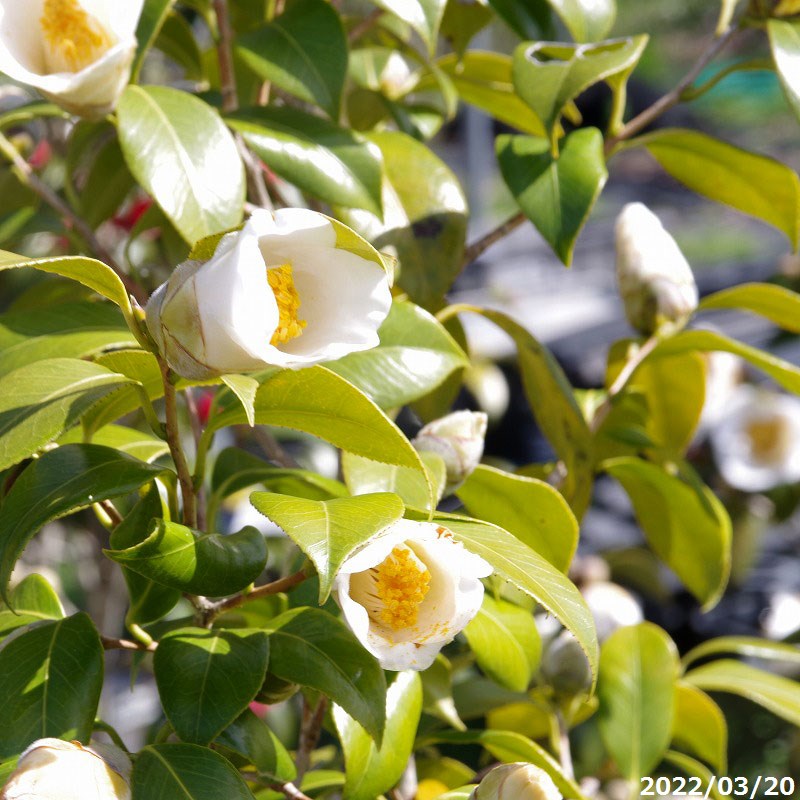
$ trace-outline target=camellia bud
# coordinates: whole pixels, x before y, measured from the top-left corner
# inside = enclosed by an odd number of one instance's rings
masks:
[[[698,305],[698,292],[690,266],[672,237],[664,228],[659,219],[641,202],[625,205],[616,222],[617,278],[627,317],[631,325],[646,336],[667,325],[677,327],[683,326]]]
[[[563,800],[563,796],[547,773],[537,766],[526,763],[510,763],[498,767],[489,772],[470,796],[470,800]]]
[[[35,741],[21,756],[17,766],[0,794],[0,800],[131,800],[129,781],[131,764],[126,754],[115,746],[95,743],[90,747],[86,747],[77,742],[68,742],[57,739],[48,738]]]
[[[445,463],[447,475],[446,493],[450,493],[460,486],[478,465],[482,457],[488,418],[485,413],[462,410],[450,414],[426,425],[422,428],[412,443],[418,451],[432,452],[442,457]]]
[[[573,635],[567,631],[562,631],[544,650],[540,669],[544,679],[558,694],[573,696],[589,690],[592,682],[592,676],[588,659]]]

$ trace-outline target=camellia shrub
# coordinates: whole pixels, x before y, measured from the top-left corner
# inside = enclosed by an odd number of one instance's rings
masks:
[[[800,111],[800,3],[790,0],[724,0],[716,4],[701,57],[674,89],[634,115],[625,92],[654,31],[614,39],[615,0],[0,0],[0,154],[0,277],[5,311],[0,317],[0,789],[1,800],[259,800],[316,798],[434,800],[679,796],[683,786],[706,798],[757,794],[756,777],[727,762],[727,725],[717,693],[739,696],[800,727],[800,685],[790,677],[800,658],[797,645],[747,637],[712,638],[685,654],[621,587],[599,580],[578,587],[568,576],[597,477],[621,484],[650,548],[705,612],[717,605],[730,579],[732,524],[725,505],[684,457],[703,415],[707,369],[717,353],[737,355],[780,387],[768,402],[748,394],[712,443],[731,487],[759,492],[800,478],[778,434],[796,432],[800,368],[694,323],[705,309],[742,309],[800,333],[800,296],[776,285],[744,284],[699,299],[690,264],[656,215],[639,201],[624,206],[616,225],[617,277],[631,336],[610,347],[605,386],[576,393],[553,355],[520,324],[497,310],[447,303],[453,281],[499,239],[529,219],[565,266],[621,150],[643,149],[688,189],[771,224],[796,247],[800,222],[800,181],[790,167],[697,130],[651,127],[667,109],[700,96],[741,67],[775,70],[792,110]],[[552,462],[505,469],[481,463],[488,416],[453,407],[470,364],[461,319],[479,314],[514,339],[526,402],[554,454]],[[479,240],[466,244],[468,208],[460,182],[427,142],[468,103],[514,131],[496,137],[496,158],[519,213]],[[104,570],[127,588],[125,608],[97,619],[21,557],[43,527],[66,516],[67,532],[83,527],[101,539]],[[101,695],[108,650],[136,683],[153,676],[162,713],[136,749],[107,722]],[[610,107],[603,129],[582,124],[576,101],[586,89],[603,85]],[[488,26],[505,30],[506,52],[479,50],[471,41]],[[709,79],[700,73],[736,42],[740,59]],[[320,439],[336,457],[332,468],[304,456]],[[774,795],[796,796],[792,775],[772,776]],[[743,435],[754,445],[741,464]]]

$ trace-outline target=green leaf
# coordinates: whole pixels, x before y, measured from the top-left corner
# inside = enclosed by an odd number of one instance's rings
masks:
[[[685,680],[697,688],[706,691],[716,691],[736,694],[758,704],[774,714],[796,726],[800,726],[800,683],[765,671],[741,662],[723,659],[704,665],[686,674]]]
[[[145,432],[119,425],[107,425],[94,433],[91,438],[92,443],[112,448],[136,458],[149,463],[169,453],[168,444],[163,440]],[[59,445],[72,443],[79,444],[84,441],[84,432],[81,428],[76,426],[60,437],[58,441]]]
[[[796,249],[798,242],[798,216],[800,212],[800,181],[794,171],[779,161],[749,152],[696,131],[677,129],[664,129],[633,140],[631,146],[644,146],[668,173],[694,191],[714,201],[728,205],[746,214],[760,219],[784,232]]]
[[[485,465],[479,465],[456,493],[470,514],[501,527],[514,535],[561,571],[566,571],[574,555],[578,541],[578,523],[562,495],[544,481],[513,474]]]
[[[96,445],[70,444],[45,453],[26,467],[17,479],[0,506],[0,595],[8,603],[7,586],[15,564],[28,542],[37,531],[48,522],[79,510],[99,501],[127,494],[167,471],[164,467],[150,465],[109,448]]]
[[[682,772],[688,776],[699,778],[701,782],[699,788],[701,790],[708,790],[702,796],[711,798],[711,800],[723,800],[724,796],[720,794],[718,787],[714,785],[716,782],[716,777],[699,761],[676,751],[668,750],[663,757],[666,762],[674,765]]]
[[[532,613],[503,600],[496,600],[486,593],[481,608],[476,616],[463,631],[482,671],[502,686],[514,691],[525,692],[541,659],[541,641]]]
[[[172,588],[195,595],[208,596],[230,595],[247,587],[261,574],[268,558],[263,534],[254,527],[246,527],[233,535],[205,534],[174,522],[157,519],[152,522],[146,539],[124,550],[104,550],[108,557],[145,577]]]
[[[255,411],[254,406],[256,394],[259,385],[257,380],[248,375],[224,375],[221,379],[224,384],[234,393],[241,403],[243,409],[249,426],[254,428],[255,422]]]
[[[269,639],[263,631],[246,629],[221,629],[183,628],[168,634],[160,640],[153,659],[154,672],[162,704],[169,722],[182,740],[198,744],[208,744],[243,713],[261,688],[266,674],[269,652]]]
[[[800,646],[790,643],[774,642],[756,637],[738,636],[724,636],[708,640],[694,648],[684,656],[683,661],[685,667],[697,661],[712,656],[723,654],[735,654],[745,658],[753,658],[782,661],[792,664],[800,664]]]
[[[673,708],[676,682],[679,672],[678,654],[674,644],[664,631],[649,622],[618,629],[603,645],[600,658],[600,676],[598,684],[599,708],[598,722],[603,742],[625,777],[637,782],[660,762],[670,742],[674,712]]]
[[[120,144],[129,168],[137,180],[156,201],[186,241],[190,244],[203,237],[238,225],[242,219],[245,188],[244,169],[233,138],[216,111],[198,98],[185,92],[165,87],[142,87],[131,85],[125,90],[118,103],[118,125]],[[211,151],[214,159],[207,158]]]
[[[372,800],[395,785],[402,777],[413,749],[416,732],[422,709],[422,683],[418,674],[412,671],[398,672],[388,689],[386,700],[386,725],[381,744],[379,748],[365,731],[338,705],[333,707],[333,716],[344,752],[346,771],[344,794],[350,800]]]
[[[145,55],[154,42],[172,7],[174,0],[144,0],[136,31],[138,46],[131,70],[131,82],[136,84]]]
[[[64,611],[59,598],[46,579],[37,574],[31,574],[22,580],[12,591],[10,595],[10,606],[13,610],[0,609],[0,641],[13,632],[18,629],[43,620],[60,619],[64,618]]]
[[[372,0],[376,5],[393,14],[409,24],[420,36],[427,46],[429,55],[433,55],[436,49],[438,32],[445,9],[446,0]]]
[[[99,150],[94,156],[80,194],[82,200],[80,212],[92,228],[96,228],[103,222],[112,217],[135,186],[135,181],[125,165],[122,152],[117,139],[113,138],[102,143]]]
[[[377,741],[381,738],[386,718],[386,686],[384,674],[373,657],[363,649],[355,636],[341,621],[320,609],[300,607],[291,610],[270,621],[265,627],[270,636],[270,672],[283,679],[316,689],[329,697],[349,714]]]
[[[800,295],[788,289],[774,284],[754,283],[746,283],[719,291],[707,296],[700,301],[699,310],[720,309],[736,309],[748,311],[764,317],[783,329],[800,334]]]
[[[434,490],[432,503],[427,481],[420,473],[409,468],[383,464],[344,452],[342,456],[342,469],[347,486],[352,495],[365,495],[375,492],[393,492],[407,505],[420,508],[435,508],[442,497],[446,483],[446,467],[443,459],[435,453],[421,452],[420,457],[425,467],[428,478]]]
[[[250,498],[254,507],[283,529],[313,563],[319,576],[319,601],[322,606],[329,596],[335,577],[345,560],[372,537],[401,518],[404,512],[404,504],[397,495],[384,493],[317,501],[270,493],[253,493]]]
[[[92,730],[103,681],[103,648],[96,629],[87,615],[82,613],[66,619],[45,622],[6,643],[0,653],[0,698],[5,724],[0,727],[0,759],[19,754],[35,740],[48,737],[88,741]]]
[[[171,610],[181,598],[181,592],[177,589],[159,584],[123,566],[122,571],[127,587],[130,600],[130,605],[126,618],[126,623],[145,624],[159,620]],[[110,546],[116,550],[124,550],[138,545],[146,538],[153,519],[165,516],[164,509],[158,487],[154,483],[126,516],[120,524],[115,527],[110,536]]]
[[[522,136],[499,135],[496,144],[497,155],[504,180],[527,217],[531,220],[565,265],[570,266],[576,240],[608,178],[603,149],[603,134],[595,128],[583,128],[568,135],[557,158],[553,156],[549,142],[545,139]]]
[[[719,774],[727,773],[727,745],[728,737],[726,720],[720,708],[710,697],[690,684],[677,682],[675,698],[675,712],[672,731],[673,744],[700,758],[712,766]]]
[[[552,26],[551,9],[547,0],[489,0],[489,4],[503,21],[523,40],[537,40],[550,38]]]
[[[546,130],[552,134],[566,105],[593,84],[610,79],[621,74],[628,75],[640,59],[648,40],[646,35],[579,45],[545,42],[523,43],[515,50],[513,60],[513,82],[519,97],[529,105],[544,125]],[[566,4],[576,0],[557,0]]]
[[[294,780],[297,774],[293,760],[280,740],[263,721],[250,710],[247,710],[216,738],[216,743],[230,749],[248,760],[256,769],[259,776],[276,782],[283,783]]]
[[[376,404],[385,409],[398,408],[426,396],[456,370],[468,366],[468,360],[463,350],[437,319],[420,307],[406,301],[394,301],[386,319],[379,330],[380,343],[377,348],[351,354],[328,364],[328,368],[345,378],[370,397]]]
[[[616,0],[546,0],[561,18],[575,40],[581,42],[594,42],[607,35],[613,24],[616,16]]]
[[[463,3],[458,0],[447,0],[440,28],[440,33],[459,57],[463,57],[470,42],[476,34],[486,27],[493,19],[492,8],[481,0],[475,2]]]
[[[449,661],[440,653],[430,667],[421,673],[423,692],[423,711],[445,722],[457,730],[465,730],[465,725],[458,715],[453,698],[452,677],[452,667]]]
[[[137,756],[132,775],[132,800],[233,800],[253,800],[253,796],[241,776],[226,759],[208,748],[190,744],[170,743],[146,746]]]
[[[767,23],[767,30],[776,71],[779,78],[788,103],[796,116],[800,117],[800,79],[796,67],[797,59],[800,52],[800,26],[797,21],[770,19]]]
[[[466,234],[467,205],[463,191],[455,174],[427,146],[400,132],[373,133],[369,138],[381,149],[384,159],[385,175],[382,194],[384,214],[382,220],[367,211],[341,209],[340,215],[344,221],[372,243],[378,250],[395,249],[400,263],[399,285],[406,291],[412,301],[429,309],[437,310],[456,275],[460,272]]]
[[[178,11],[173,10],[167,16],[154,45],[177,64],[184,68],[184,74],[187,80],[203,81],[205,77],[205,71],[203,61],[203,56],[191,24],[183,14]]]
[[[603,463],[605,471],[620,482],[630,498],[638,521],[652,548],[673,570],[706,609],[711,608],[718,602],[726,586],[730,570],[731,548],[731,522],[726,510],[710,489],[699,482],[691,484],[655,465],[639,459],[622,457]]]
[[[292,0],[285,11],[270,23],[256,30],[244,34],[238,38],[236,50],[241,59],[262,79],[271,81],[277,86],[307,102],[319,105],[333,120],[338,118],[344,81],[346,76],[348,54],[347,39],[339,16],[326,0]]]
[[[256,108],[238,112],[228,117],[228,123],[241,134],[256,154],[275,172],[305,191],[333,205],[365,209],[376,214],[381,215],[382,156],[377,147],[352,132],[318,116],[286,106]]]
[[[453,532],[457,540],[461,541],[468,550],[482,557],[491,565],[498,576],[514,585],[542,605],[573,633],[588,658],[593,675],[597,675],[597,642],[592,615],[575,586],[548,562],[511,534],[499,527],[477,520],[439,513],[433,519]]]

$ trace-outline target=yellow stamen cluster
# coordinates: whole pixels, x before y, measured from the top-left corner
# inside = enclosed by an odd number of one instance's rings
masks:
[[[97,60],[114,44],[109,33],[97,19],[83,9],[77,0],[45,0],[40,23],[44,39],[58,59],[66,63],[72,71],[78,72]]]
[[[392,552],[376,569],[375,590],[384,607],[380,613],[380,621],[394,630],[399,630],[416,624],[420,606],[428,592],[431,576],[429,570],[418,564],[408,547],[395,547]]]
[[[762,463],[776,463],[782,461],[786,456],[790,447],[791,438],[790,425],[786,419],[778,416],[769,419],[753,420],[746,425],[746,432],[749,440],[751,457]]]
[[[292,277],[292,268],[288,263],[279,267],[268,269],[267,274],[269,284],[274,294],[279,310],[279,319],[278,326],[271,338],[270,344],[277,346],[301,335],[307,324],[306,321],[298,319],[298,312],[301,301]]]

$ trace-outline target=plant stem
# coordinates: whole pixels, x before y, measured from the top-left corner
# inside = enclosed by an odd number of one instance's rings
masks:
[[[574,772],[569,735],[569,731],[563,715],[560,710],[556,712],[559,730],[559,758],[564,775],[570,780],[574,780]]]
[[[152,641],[149,645],[143,643],[127,640],[109,637],[101,636],[102,645],[105,650],[112,650],[116,649],[132,651],[140,651],[153,652],[157,647],[157,643]]]
[[[304,697],[303,704],[303,716],[300,733],[297,753],[295,761],[297,772],[296,780],[300,781],[309,768],[311,755],[319,740],[322,726],[328,702],[324,695],[319,698],[313,712]]]
[[[241,593],[216,603],[211,603],[206,610],[207,622],[211,622],[218,616],[252,601],[275,594],[287,591],[301,583],[309,577],[304,568],[291,575],[258,587],[247,593]]]
[[[269,430],[262,426],[256,426],[253,432],[254,437],[262,449],[269,460],[282,467],[287,468],[299,468],[298,462],[282,447]]]
[[[516,213],[498,226],[473,243],[466,247],[462,261],[462,269],[477,260],[486,250],[512,232],[523,223],[527,219],[524,213],[520,211]]]
[[[277,791],[281,791],[289,800],[312,800],[308,796],[301,791],[293,782],[288,782],[281,785],[275,785],[274,787]]]
[[[232,52],[232,33],[227,0],[213,0],[213,6],[217,22],[218,35],[217,50],[222,98],[222,112],[229,112],[235,110],[238,106],[238,101],[236,81]]]
[[[128,293],[141,303],[145,303],[148,296],[144,288],[126,274],[112,253],[99,241],[90,225],[63,201],[61,197],[37,176],[33,169],[6,137],[0,132],[0,153],[8,159],[17,178],[55,211],[67,223],[78,232],[94,254],[117,274]]]
[[[164,394],[166,418],[166,431],[167,441],[176,469],[182,492],[183,506],[183,523],[192,528],[197,528],[196,496],[194,485],[180,441],[180,435],[177,410],[177,393],[172,379],[174,375],[165,361],[159,357],[159,364],[161,369],[164,388]]]
[[[348,42],[353,43],[366,33],[370,31],[378,22],[384,13],[383,9],[376,8],[368,15],[359,21],[348,33]]]

